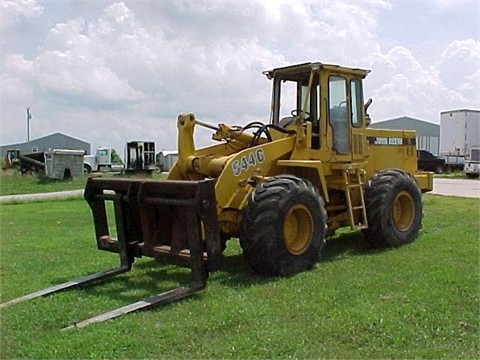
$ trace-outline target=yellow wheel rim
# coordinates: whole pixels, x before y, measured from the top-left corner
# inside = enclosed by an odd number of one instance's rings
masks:
[[[311,242],[313,231],[313,220],[310,211],[303,205],[294,205],[288,212],[285,217],[283,225],[283,231],[284,243],[288,251],[293,254],[296,255],[302,254],[307,248]]]
[[[410,229],[414,221],[415,215],[415,208],[413,199],[409,192],[405,191],[401,191],[394,199],[392,213],[393,217],[393,221],[396,228],[401,231],[406,231]]]

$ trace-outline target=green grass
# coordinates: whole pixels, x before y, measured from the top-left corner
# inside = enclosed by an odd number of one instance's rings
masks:
[[[0,196],[9,195],[27,194],[52,192],[69,190],[84,189],[87,177],[82,177],[69,180],[56,180],[47,178],[41,175],[22,175],[18,172],[10,171],[6,172],[2,171],[0,178]]]
[[[38,175],[22,175],[16,171],[11,170],[7,171],[2,171],[0,177],[0,196],[9,195],[44,193],[61,191],[82,189],[84,188],[88,177],[84,176],[68,180],[58,180],[46,178],[40,174]],[[96,173],[89,176],[102,177],[127,177],[127,175],[122,175],[118,173]],[[163,179],[167,175],[154,173],[150,178],[159,179]],[[143,175],[132,175],[128,177],[137,177]]]
[[[468,179],[468,178],[462,170],[453,170],[455,171],[440,173],[442,174],[434,174],[434,177],[437,178],[441,178],[460,179]]]
[[[81,358],[86,359],[120,358],[124,359],[279,358],[339,358],[344,359],[398,358],[473,359],[479,356],[479,200],[425,195],[424,226],[417,241],[401,248],[384,251],[369,250],[358,233],[339,234],[327,243],[322,261],[311,271],[285,278],[263,278],[252,273],[244,263],[237,241],[229,241],[223,269],[210,275],[207,289],[194,297],[151,310],[138,312],[82,329],[62,332],[58,330],[66,325],[188,282],[189,274],[187,270],[145,259],[137,260],[131,272],[95,285],[85,286],[1,309],[1,327],[0,358],[49,359]],[[84,200],[1,205],[0,298],[4,301],[76,277],[115,266],[118,261],[116,255],[96,250],[90,211]]]
[[[82,189],[85,187],[87,177],[85,176],[71,180],[55,180],[46,178],[40,175],[23,175],[14,171],[10,170],[6,172],[2,170],[0,177],[0,196],[9,195],[30,194]],[[435,175],[436,178],[450,178],[461,179],[466,178],[463,172],[454,172],[446,174],[448,173]],[[101,174],[97,173],[89,176],[100,176],[104,177],[108,176],[113,177],[118,177],[123,176],[117,173],[105,173]],[[167,176],[164,174],[157,174],[155,173],[150,176],[155,179],[163,179]],[[143,175],[133,175],[132,177],[137,177]]]

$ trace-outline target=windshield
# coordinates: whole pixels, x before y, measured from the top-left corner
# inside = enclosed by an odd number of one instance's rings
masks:
[[[108,155],[108,150],[104,149],[100,150],[101,149],[97,150],[97,156],[104,156]]]
[[[480,162],[480,149],[472,149],[471,152],[470,161],[473,161]]]
[[[279,109],[279,119],[292,116],[291,113],[292,110],[296,109],[296,99],[297,83],[292,81],[286,81],[282,83],[280,94]]]

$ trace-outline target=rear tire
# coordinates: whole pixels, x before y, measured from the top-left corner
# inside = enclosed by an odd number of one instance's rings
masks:
[[[371,178],[365,185],[364,191],[368,224],[368,228],[362,231],[367,241],[375,247],[395,247],[412,242],[416,238],[421,227],[423,212],[423,206],[421,197],[421,193],[415,181],[411,175],[399,169],[387,169],[374,174]]]
[[[320,253],[325,243],[326,221],[327,217],[323,200],[316,189],[310,182],[291,175],[281,175],[269,179],[263,183],[259,183],[249,197],[248,202],[243,211],[240,232],[240,243],[247,261],[256,273],[266,275],[288,275],[311,269],[320,257]]]
[[[440,174],[444,172],[444,167],[441,165],[437,165],[434,170],[434,171],[436,174]]]

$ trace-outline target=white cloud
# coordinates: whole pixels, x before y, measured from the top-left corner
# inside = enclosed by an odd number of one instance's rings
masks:
[[[25,76],[33,70],[33,62],[27,60],[20,54],[7,54],[4,58],[3,65],[6,73],[13,75],[20,76]]]
[[[129,83],[127,79],[114,72],[106,62],[103,54],[106,50],[97,39],[91,39],[86,31],[85,20],[78,18],[64,23],[57,24],[50,32],[47,38],[45,47],[38,55],[34,61],[37,84],[42,91],[70,97],[78,97],[78,104],[85,102],[89,106],[94,102],[100,103],[114,101],[134,101],[146,97],[142,92],[134,89]],[[118,22],[121,17],[117,16],[114,21]]]
[[[431,7],[437,12],[443,12],[448,11],[457,7],[458,7],[459,0],[431,0],[433,1],[429,2]],[[469,0],[461,0],[464,2],[469,2]],[[474,2],[474,0],[470,0],[470,2]]]
[[[2,1],[3,13],[8,6],[12,18],[22,18],[26,29],[40,30],[38,21],[56,19],[45,33],[36,34],[34,43],[29,43],[31,37],[24,37],[25,44],[18,41],[14,44],[6,36],[2,78],[3,117],[16,117],[31,105],[38,137],[58,130],[80,137],[97,145],[108,145],[108,140],[121,151],[123,142],[134,138],[155,140],[159,149],[176,147],[176,117],[179,112],[192,111],[206,121],[241,124],[251,120],[268,121],[271,83],[261,74],[262,70],[298,62],[319,61],[373,69],[366,81],[367,95],[373,96],[372,117],[377,120],[404,115],[416,116],[433,121],[437,120],[439,111],[447,104],[449,108],[472,107],[477,104],[474,90],[478,88],[478,41],[460,40],[443,44],[444,53],[438,54],[436,63],[423,59],[401,41],[391,46],[381,40],[386,29],[380,19],[396,10],[390,1],[375,0],[358,2],[344,1],[255,1],[241,2],[205,1],[110,2],[102,9],[83,7],[77,12],[51,13],[56,10],[48,2],[22,1],[16,10],[10,1]],[[23,125],[9,128],[1,135],[16,142],[24,130]],[[210,134],[201,134],[200,143],[207,144]]]
[[[45,92],[62,93],[68,96],[77,96],[82,100],[90,102],[98,102],[116,100],[126,101],[139,99],[143,96],[141,92],[134,90],[125,79],[119,78],[109,67],[92,65],[86,57],[73,54],[69,52],[52,51],[48,51],[37,58],[35,64],[41,75],[37,77],[38,86]]]
[[[445,86],[450,89],[458,91],[468,98],[468,93],[461,90],[475,88],[480,91],[478,80],[480,72],[480,42],[473,39],[457,40],[448,45],[442,54],[438,65],[439,76]]]
[[[466,108],[478,109],[480,105],[479,93],[480,89],[480,42],[470,39],[455,41],[447,45],[438,62],[425,66],[405,47],[395,47],[389,50],[386,54],[378,53],[371,57],[372,75],[369,76],[373,82],[367,83],[367,89],[372,89],[370,94],[374,99],[374,104],[371,108],[372,118],[378,120],[405,115],[416,117],[435,122],[439,122],[439,113],[445,109]]]
[[[38,17],[42,14],[44,9],[42,5],[38,4],[36,0],[1,0],[0,5],[1,17],[0,26],[2,29],[19,23],[22,19],[26,19]]]

